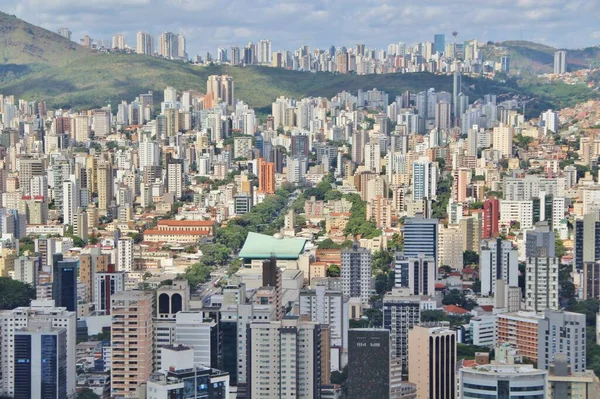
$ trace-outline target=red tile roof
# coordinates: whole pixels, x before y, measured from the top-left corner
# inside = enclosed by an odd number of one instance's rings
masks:
[[[451,314],[466,314],[470,312],[461,307],[454,305],[445,305],[443,308],[446,313]]]

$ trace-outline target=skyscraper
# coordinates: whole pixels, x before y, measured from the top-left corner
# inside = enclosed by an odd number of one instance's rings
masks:
[[[557,310],[559,307],[559,294],[558,289],[559,281],[559,261],[557,257],[543,256],[536,256],[526,258],[525,287],[525,293],[526,309],[532,311],[541,312],[547,309]]]
[[[457,347],[456,332],[445,326],[423,324],[416,326],[408,332],[408,380],[416,385],[418,398],[456,399],[456,353]]]
[[[247,380],[249,397],[255,398],[264,397],[286,398],[290,397],[305,398],[315,398],[320,397],[321,382],[321,373],[330,371],[321,369],[322,344],[320,331],[322,326],[316,323],[300,321],[297,317],[287,317],[280,321],[254,321],[249,326],[248,335],[247,366]]]
[[[416,296],[404,295],[406,290],[393,290],[392,292],[385,295],[383,301],[383,327],[390,331],[391,345],[391,358],[400,362],[401,373],[405,381],[408,376],[408,331],[420,322],[420,298]]]
[[[228,75],[212,75],[208,77],[207,84],[207,95],[212,95],[213,101],[219,101],[227,103],[228,106],[233,106],[235,101],[234,96],[234,82],[232,77]]]
[[[107,161],[99,161],[97,165],[97,172],[98,204],[98,208],[101,213],[107,214],[113,200],[113,173],[112,164]]]
[[[341,291],[328,289],[323,285],[317,285],[314,290],[303,290],[300,292],[299,307],[299,314],[302,318],[306,317],[309,320],[321,324],[328,324],[330,329],[329,335],[330,339],[330,361],[332,370],[342,370],[344,363],[343,359],[346,354],[348,345],[349,310],[348,305],[348,298],[344,296]]]
[[[264,40],[259,40],[257,47],[257,53],[258,63],[264,65],[270,65],[272,61],[272,45],[270,40],[262,39]]]
[[[404,240],[404,256],[408,258],[417,258],[421,256],[434,259],[438,259],[438,219],[425,219],[421,214],[415,217],[411,218],[406,218],[403,228]]]
[[[29,325],[14,331],[14,346],[7,350],[13,351],[14,361],[14,377],[17,382],[14,387],[14,399],[34,398],[45,399],[68,398],[67,374],[75,371],[68,368],[67,355],[67,330],[63,327],[53,327],[51,320],[32,320]],[[70,376],[72,380],[74,376]]]
[[[113,36],[112,41],[112,49],[123,50],[127,47],[126,46],[125,37],[121,34],[117,34]]]
[[[484,201],[483,208],[483,227],[482,238],[485,239],[494,238],[498,236],[499,232],[498,228],[499,214],[499,200],[495,198],[491,198]]]
[[[554,52],[554,74],[563,74],[566,72],[567,66],[567,52],[563,50],[559,51]]]
[[[390,332],[385,329],[350,329],[348,333],[349,344],[348,353],[348,397],[369,399],[390,398]]]
[[[349,297],[356,297],[360,298],[362,303],[368,303],[370,295],[371,267],[371,252],[366,248],[359,247],[356,241],[351,248],[342,250],[341,255],[341,264],[342,290],[344,294]]]
[[[362,129],[358,129],[353,131],[352,138],[352,162],[359,165],[364,163],[364,149],[369,139],[368,133]]]
[[[149,55],[154,55],[154,41],[153,36],[146,32],[137,32],[136,41],[136,51],[138,54]]]
[[[574,372],[581,372],[586,370],[586,316],[583,314],[551,310],[546,310],[544,319],[539,320],[538,327],[538,353],[537,362],[540,369],[547,370],[554,361],[557,354],[561,354],[565,355]]]
[[[132,272],[134,269],[134,259],[133,244],[134,246],[133,238],[129,237],[120,237],[117,243],[117,270],[121,272]]]
[[[258,184],[259,182],[258,192],[270,194],[275,194],[275,164],[272,162],[266,162],[264,158],[259,158],[257,162],[258,164]]]
[[[111,301],[111,313],[112,317],[111,332],[112,354],[111,380],[112,396],[130,398],[137,397],[137,388],[148,379],[152,373],[153,347],[153,329],[152,310],[153,296],[152,292],[136,291],[123,291],[113,295]]]
[[[75,312],[66,311],[64,307],[55,307],[53,300],[32,300],[30,307],[21,307],[7,311],[0,311],[0,330],[2,338],[2,349],[0,353],[0,363],[3,378],[0,387],[0,395],[11,397],[31,398],[40,396],[28,395],[28,390],[17,396],[17,389],[32,389],[43,381],[39,370],[31,373],[29,377],[17,373],[15,366],[20,356],[30,356],[38,357],[42,349],[39,345],[44,336],[44,329],[51,338],[44,339],[48,344],[49,355],[61,353],[66,349],[66,366],[65,373],[66,379],[61,379],[60,384],[66,387],[67,396],[60,396],[55,393],[50,396],[42,396],[50,398],[69,397],[76,393],[76,326],[77,320]],[[22,330],[30,326],[37,330],[43,323],[48,323],[50,330],[46,325],[37,333],[29,334],[31,351],[37,346],[37,351],[28,353],[27,342],[27,333]],[[62,348],[57,346],[59,340],[62,341],[62,330],[66,333],[66,343]],[[46,373],[47,381],[50,386],[56,374]],[[34,364],[30,359],[29,366],[40,365],[37,359]],[[19,335],[19,351],[17,351],[16,339]],[[27,361],[19,362],[19,366],[27,366]],[[56,338],[56,345],[52,344]],[[25,368],[23,372],[31,369]],[[50,362],[45,366],[51,366]],[[28,388],[27,382],[31,383]]]
[[[435,200],[437,197],[437,183],[438,171],[437,164],[426,159],[421,159],[413,163],[413,174],[412,178],[413,198],[416,201],[426,199]]]
[[[500,124],[498,127],[494,127],[492,135],[492,144],[494,149],[499,151],[501,156],[507,158],[512,157],[512,151],[514,132],[514,128],[511,126],[505,126],[504,124]]]
[[[480,251],[480,266],[481,294],[485,296],[493,296],[496,292],[496,280],[502,280],[509,286],[518,286],[518,250],[512,246],[511,241],[499,239],[482,240]]]
[[[77,312],[77,286],[78,264],[77,260],[62,260],[62,254],[53,254],[54,259],[53,264],[53,298],[57,307],[65,307],[67,311]]]
[[[182,197],[184,185],[183,168],[183,160],[179,159],[169,158],[167,162],[167,191],[175,196],[175,199],[179,199]]]
[[[600,223],[596,214],[588,213],[581,218],[575,220],[575,265],[577,270],[582,270],[585,262],[593,262],[600,261]]]
[[[434,37],[434,51],[439,54],[444,53],[446,44],[445,41],[445,35],[443,34],[435,34]]]

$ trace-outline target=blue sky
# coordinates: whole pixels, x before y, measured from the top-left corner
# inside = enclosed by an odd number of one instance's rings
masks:
[[[331,45],[351,47],[360,42],[371,48],[385,48],[390,43],[403,42],[409,44],[432,40],[435,33],[445,33],[448,38],[453,30],[459,31],[458,41],[470,39],[498,41],[524,39],[563,48],[577,48],[600,44],[600,26],[597,21],[600,10],[600,1],[524,0],[494,0],[490,1],[458,0],[453,3],[446,0],[396,1],[362,0],[229,0],[87,0],[83,2],[68,0],[0,0],[0,10],[51,30],[68,27],[77,41],[87,33],[93,38],[109,39],[116,33],[124,34],[130,47],[135,45],[135,33],[141,29],[155,35],[167,30],[186,35],[189,55],[204,54],[209,51],[214,55],[217,47],[243,46],[248,42],[265,38],[273,40],[273,50],[293,50],[306,43],[312,48],[327,48]]]

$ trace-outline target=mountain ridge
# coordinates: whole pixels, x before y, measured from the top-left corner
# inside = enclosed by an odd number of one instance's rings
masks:
[[[344,90],[355,93],[359,89],[367,90],[375,88],[388,92],[391,98],[407,90],[415,92],[434,87],[438,90],[452,91],[451,76],[425,73],[370,75],[347,75],[322,72],[316,73],[294,71],[278,68],[255,66],[240,67],[224,66],[197,66],[189,63],[135,54],[114,53],[106,54],[89,50],[55,33],[0,12],[0,25],[3,33],[0,42],[5,47],[0,50],[0,93],[17,96],[29,100],[45,100],[49,106],[80,109],[87,109],[118,103],[122,100],[131,101],[140,94],[152,90],[158,94],[154,97],[159,101],[163,91],[168,85],[180,90],[191,90],[206,91],[206,80],[210,74],[229,74],[234,78],[236,96],[263,114],[269,112],[270,104],[279,96],[295,97],[316,96],[331,97]],[[474,99],[484,94],[491,93],[507,96],[537,96],[536,102],[528,105],[532,113],[550,107],[559,107],[594,97],[598,94],[584,87],[557,86],[557,90],[548,92],[548,86],[541,89],[534,86],[521,89],[513,79],[504,82],[464,77],[463,91]],[[553,92],[559,93],[554,99]]]

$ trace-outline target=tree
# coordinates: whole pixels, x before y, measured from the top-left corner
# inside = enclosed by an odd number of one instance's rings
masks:
[[[327,270],[327,277],[339,277],[341,273],[340,268],[339,266],[334,264],[335,265],[330,265]]]
[[[330,379],[332,384],[334,384],[341,385],[345,383],[348,377],[348,368],[346,364],[340,373],[340,371],[334,371],[331,373],[331,377]]]
[[[79,399],[99,399],[101,398],[90,389],[88,388],[84,388],[78,392],[76,398]]]
[[[224,266],[229,259],[230,255],[230,249],[224,245],[218,243],[216,244],[207,244],[200,247],[202,254],[200,261],[204,264],[210,266]]]
[[[32,299],[35,299],[36,295],[36,290],[29,285],[6,277],[0,277],[0,292],[2,293],[0,296],[0,310],[11,310],[20,307],[29,306]]]
[[[209,278],[212,268],[200,262],[197,262],[188,268],[185,272],[183,276],[188,282],[191,287],[195,287],[207,281]]]
[[[555,256],[560,260],[566,253],[566,248],[565,248],[563,240],[562,240],[557,237],[555,239]]]
[[[466,266],[473,265],[477,265],[479,262],[479,256],[476,252],[469,250],[463,252],[463,265]]]

